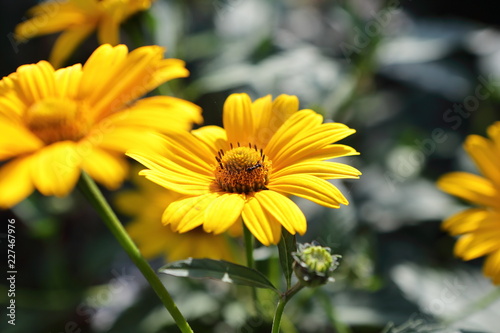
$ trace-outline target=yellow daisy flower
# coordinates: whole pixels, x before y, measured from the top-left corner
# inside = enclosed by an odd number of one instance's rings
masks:
[[[500,122],[496,122],[487,129],[489,139],[476,135],[469,135],[465,141],[464,148],[472,158],[481,173],[485,177],[463,172],[454,172],[445,175],[438,180],[438,187],[442,190],[474,204],[480,207],[468,209],[452,216],[443,222],[442,227],[453,235],[461,235],[456,244],[454,250],[455,255],[465,260],[470,260],[487,255],[483,268],[484,275],[491,278],[495,284],[500,284]]]
[[[103,45],[94,52],[83,67],[79,64],[56,71],[46,60],[35,64],[20,66],[15,73],[3,78],[0,83],[0,160],[11,160],[0,168],[0,207],[10,207],[27,197],[37,188],[44,195],[65,196],[74,186],[82,169],[97,181],[112,189],[118,187],[127,174],[127,164],[122,154],[128,149],[137,145],[151,144],[156,138],[148,132],[155,131],[188,131],[194,121],[199,124],[202,120],[199,107],[187,101],[167,96],[149,97],[133,103],[136,99],[170,79],[189,76],[182,60],[163,58],[164,49],[157,46],[141,47],[129,53],[125,45],[115,46]]]
[[[217,235],[206,233],[200,228],[181,234],[172,231],[170,227],[161,224],[161,217],[166,205],[180,198],[180,194],[168,190],[138,176],[132,179],[134,184],[138,186],[136,190],[121,191],[116,198],[116,205],[119,211],[134,218],[125,228],[138,246],[144,257],[150,259],[163,255],[166,261],[173,261],[190,258],[205,258],[226,260],[236,262],[236,257],[233,251],[228,234]],[[241,231],[234,230],[233,236],[240,235]]]
[[[15,31],[15,37],[22,42],[33,37],[63,31],[55,43],[49,59],[55,68],[59,68],[81,42],[97,29],[97,36],[100,44],[107,44],[116,45],[120,42],[119,33],[120,24],[137,12],[147,10],[154,0],[53,0],[44,2],[30,9],[29,13],[32,18],[17,25]]]
[[[150,169],[139,173],[155,183],[182,194],[182,198],[170,204],[164,212],[163,223],[171,225],[173,230],[181,233],[202,226],[205,231],[220,234],[241,220],[263,245],[278,244],[282,226],[292,234],[306,232],[306,220],[299,208],[287,196],[296,195],[328,207],[335,208],[349,203],[339,190],[326,179],[357,178],[361,172],[345,164],[325,161],[332,158],[359,154],[353,148],[334,143],[356,132],[341,123],[322,123],[323,117],[311,110],[298,110],[298,99],[294,96],[281,95],[274,102],[269,95],[252,102],[247,94],[233,94],[225,101],[223,113],[224,129],[216,126],[206,126],[188,133],[181,133],[175,137],[165,137],[162,150],[154,152],[131,151],[129,155]]]

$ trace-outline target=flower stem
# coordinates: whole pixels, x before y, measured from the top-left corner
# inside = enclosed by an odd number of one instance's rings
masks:
[[[245,248],[246,257],[247,263],[247,267],[254,269],[255,267],[255,263],[253,255],[254,245],[254,238],[252,234],[245,224],[243,224],[243,228]],[[257,299],[257,295],[256,288],[251,286],[251,290],[253,303],[252,309],[255,314],[256,310],[257,304],[258,303]]]
[[[246,226],[247,225],[243,225],[244,233],[244,238],[246,254],[247,266],[250,268],[256,268],[254,267],[255,265],[253,256],[254,244],[254,240],[253,236],[249,230]]]
[[[193,331],[177,307],[164,285],[151,267],[141,254],[139,250],[126,231],[109,205],[92,178],[83,172],[78,184],[79,187],[87,199],[96,210],[102,219],[115,237],[134,263],[145,277],[175,321],[182,333],[192,333]]]
[[[272,333],[279,333],[282,315],[283,315],[284,309],[288,301],[299,291],[304,287],[299,281],[298,283],[281,295],[275,313],[272,326]]]

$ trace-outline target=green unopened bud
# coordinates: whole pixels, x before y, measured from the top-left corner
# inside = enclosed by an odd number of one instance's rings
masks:
[[[311,287],[315,287],[329,282],[333,282],[335,280],[331,276],[332,272],[336,269],[339,264],[338,259],[342,257],[339,255],[333,255],[330,253],[331,249],[327,247],[323,247],[314,242],[311,244],[307,243],[298,245],[297,251],[292,253],[292,255],[295,260],[293,266],[294,272],[303,285]]]

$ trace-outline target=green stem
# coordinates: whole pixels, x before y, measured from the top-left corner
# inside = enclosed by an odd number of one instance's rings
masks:
[[[245,224],[243,227],[244,231],[244,235],[245,249],[246,254],[247,266],[250,268],[254,268],[255,264],[253,256],[254,244],[254,240],[253,236]]]
[[[299,291],[304,287],[299,281],[298,283],[281,295],[275,313],[272,326],[272,333],[279,333],[282,315],[283,315],[284,309],[288,301]]]
[[[250,231],[246,226],[247,225],[243,224],[243,228],[245,248],[246,257],[247,263],[247,267],[254,269],[255,268],[255,264],[253,255],[254,245],[254,238]],[[251,287],[253,306],[252,304],[252,309],[254,313],[256,313],[257,299],[257,294],[256,289],[255,287]]]
[[[109,205],[92,178],[83,172],[78,184],[79,187],[91,204],[96,210],[102,219],[128,255],[144,276],[159,297],[162,302],[175,321],[182,333],[192,333],[193,331],[177,307],[164,285],[151,267],[141,254],[139,250],[121,224],[116,215]]]

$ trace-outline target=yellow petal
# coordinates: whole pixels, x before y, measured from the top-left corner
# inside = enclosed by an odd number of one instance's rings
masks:
[[[117,45],[120,41],[120,22],[115,18],[109,15],[105,15],[101,20],[98,27],[97,34],[98,40],[100,44],[106,44]]]
[[[257,146],[261,147],[265,147],[276,132],[284,123],[292,115],[298,111],[299,103],[298,98],[294,96],[282,94],[272,101],[270,95],[256,100],[252,105],[252,111],[254,114],[254,119],[256,120],[255,127],[255,137]]]
[[[275,126],[280,122],[282,124],[293,114],[298,111],[299,107],[299,101],[297,96],[291,95],[281,94],[274,100],[272,105],[273,111],[273,117],[277,118],[276,121],[271,121],[270,125]],[[276,126],[280,127],[281,125]]]
[[[317,149],[311,152],[308,152],[307,156],[302,159],[301,162],[310,161],[327,160],[339,157],[359,155],[359,153],[355,149],[351,147],[346,145],[336,144],[332,144],[325,147]]]
[[[53,47],[50,55],[49,60],[55,68],[59,68],[64,65],[67,60],[73,53],[76,48],[94,31],[95,27],[93,24],[86,24],[84,25],[80,25],[74,28],[69,29],[62,33],[57,39]]]
[[[173,231],[182,233],[193,229],[201,225],[205,222],[204,218],[205,214],[205,209],[219,196],[214,193],[207,193],[203,195],[181,199],[170,204],[165,211],[162,218],[162,222],[166,225],[170,224]]]
[[[497,121],[488,127],[487,131],[488,135],[494,143],[496,148],[496,149],[500,151],[500,121]]]
[[[262,191],[255,193],[255,197],[266,212],[271,215],[292,234],[298,232],[301,236],[306,232],[307,226],[306,219],[304,215],[297,205],[290,199],[276,192],[270,191]]]
[[[206,232],[210,232],[215,234],[219,234],[229,229],[237,220],[241,215],[242,210],[245,204],[245,199],[243,195],[235,193],[226,193],[221,195],[220,195],[214,200],[210,204],[206,209],[205,212],[203,228]]]
[[[106,119],[94,126],[92,132],[88,135],[86,139],[99,147],[119,152],[124,152],[138,150],[158,150],[160,145],[164,144],[164,140],[158,135],[150,130],[132,127],[115,126]]]
[[[225,101],[223,109],[223,123],[227,134],[228,142],[236,145],[238,142],[244,145],[254,141],[253,133],[253,115],[251,111],[251,102],[250,97],[246,94],[242,93],[240,94],[232,94]]]
[[[20,88],[18,92],[28,106],[47,97],[56,95],[55,87],[54,70],[51,64],[45,61],[41,61],[36,64],[20,66],[17,70],[17,77]]]
[[[139,190],[121,190],[114,198],[113,202],[118,211],[123,214],[131,216],[135,216],[143,213],[146,205],[152,201]],[[158,185],[154,184],[152,186],[156,186],[161,189]],[[161,217],[161,211],[160,214]]]
[[[28,107],[27,101],[23,101],[23,97],[17,93],[18,88],[17,79],[17,73],[13,73],[8,76],[3,78],[0,82],[0,116],[4,117],[14,122],[22,122],[21,118]]]
[[[483,137],[476,135],[469,135],[464,145],[465,149],[473,159],[476,165],[483,175],[495,183],[500,186],[500,149],[497,148],[493,142]]]
[[[276,157],[280,150],[281,150],[288,144],[294,141],[297,136],[302,135],[306,131],[311,130],[320,126],[323,120],[322,116],[311,110],[302,110],[295,113],[287,119],[283,125],[278,129],[265,148],[264,152],[273,159]]]
[[[273,115],[272,104],[272,95],[267,95],[256,100],[252,102],[251,108],[251,112],[253,115],[254,121],[253,125],[254,125],[253,131],[255,135],[253,142],[255,144],[259,147],[265,147],[277,129],[277,126],[271,126],[271,119]]]
[[[493,228],[497,227],[497,223],[494,221],[499,217],[492,214],[493,213],[483,209],[468,209],[458,213],[445,220],[442,225],[442,228],[446,230],[452,235],[458,235],[466,233],[473,232],[479,229],[489,228],[489,227]]]
[[[165,96],[154,96],[156,97],[145,98],[140,100],[130,107],[115,114],[107,118],[107,121],[117,126],[141,126],[168,133],[175,132],[185,132],[192,128],[193,123],[200,124],[203,120],[201,113],[201,108],[190,102],[173,97]]]
[[[218,260],[224,260],[235,261],[231,253],[228,242],[222,235],[215,235],[202,232],[198,229],[182,234],[172,233],[168,240],[175,244],[169,244],[167,255],[169,261],[185,259],[189,257],[196,258],[208,258]],[[196,243],[196,247],[192,245]]]
[[[253,197],[249,197],[242,212],[243,221],[249,230],[263,245],[268,246],[271,244],[276,244],[279,242],[281,234],[281,226],[273,217],[273,216],[264,211],[261,205],[257,199]]]
[[[95,180],[100,183],[105,185],[109,189],[116,189],[121,185],[127,174],[128,166],[123,157],[98,148],[91,148],[91,151],[85,153],[82,163],[82,168]]]
[[[32,152],[44,146],[44,143],[39,138],[22,126],[0,119],[0,140],[0,160],[2,160],[26,153]]]
[[[31,177],[30,170],[31,170],[30,166],[32,155],[14,159],[0,168],[0,208],[4,209],[12,207],[30,195],[34,191],[34,186]]]
[[[160,61],[155,71],[150,73],[151,75],[149,82],[145,83],[145,88],[147,92],[154,89],[160,85],[172,79],[188,77],[190,72],[185,68],[185,62],[179,59],[169,58]]]
[[[195,137],[205,144],[210,151],[213,156],[216,156],[218,151],[221,149],[226,150],[228,149],[226,131],[222,128],[218,126],[204,126],[198,129],[190,131]]]
[[[200,144],[196,139],[188,133],[179,133],[174,140],[164,141],[164,147],[159,147],[155,150],[146,151],[143,149],[132,149],[127,155],[139,161],[145,165],[153,169],[160,170],[166,169],[178,173],[182,173],[191,175],[196,178],[207,179],[214,179],[213,165],[215,160],[205,146]],[[186,143],[193,142],[195,145],[187,145]],[[207,154],[202,153],[206,150]]]
[[[73,11],[79,11],[85,13],[88,17],[89,13],[99,13],[100,5],[103,1],[98,1],[78,0],[70,0],[69,2],[73,7]],[[104,2],[108,2],[110,1],[106,1]]]
[[[303,131],[299,133],[290,142],[283,142],[283,146],[272,159],[274,168],[279,169],[287,165],[309,159],[318,150],[349,135],[355,133],[355,131],[342,124],[334,123],[328,123],[317,127],[309,131]]]
[[[106,50],[109,52],[100,52],[95,61],[99,60],[105,64],[110,64],[106,69],[99,65],[102,71],[89,78],[89,84],[94,84],[94,92],[89,96],[89,100],[93,107],[93,111],[96,116],[100,116],[101,118],[125,105],[129,102],[143,95],[166,81],[163,76],[167,77],[178,69],[184,71],[183,62],[173,68],[169,66],[164,67],[165,59],[163,59],[164,48],[157,46],[145,46],[134,50],[127,55],[127,49],[122,45],[117,45],[114,49],[121,48],[120,52],[120,62],[114,62],[113,55],[119,51]],[[86,72],[81,82],[86,83]],[[84,73],[86,71],[88,62],[84,66]],[[107,73],[104,79],[102,73]],[[159,75],[163,75],[161,81]]]
[[[483,272],[485,276],[493,278],[494,281],[493,281],[496,285],[500,284],[500,250],[497,250],[491,254],[487,257],[484,263],[483,270]]]
[[[199,142],[194,136],[187,133],[179,133],[173,137],[165,137],[169,143],[167,147],[170,153],[167,155],[170,160],[180,165],[181,166],[191,170],[204,176],[213,178],[214,174],[214,165],[216,162],[215,157],[208,148]]]
[[[78,97],[81,99],[86,99],[92,105],[96,105],[111,89],[110,83],[122,68],[128,54],[128,48],[124,45],[120,45],[113,47],[108,43],[97,48],[92,54],[86,62],[83,68],[83,75],[81,81],[80,92]],[[118,101],[124,103],[130,100],[125,101]],[[99,114],[98,109],[95,113]]]
[[[327,181],[310,175],[299,174],[295,175],[289,175],[270,180],[268,187],[271,190],[288,195],[295,195],[312,201],[318,204],[332,208],[339,208],[341,204],[347,205],[348,201],[336,187]]]
[[[77,64],[72,66],[57,70],[55,74],[56,91],[59,97],[69,99],[76,99],[80,85],[81,78],[83,73],[81,64]]]
[[[454,252],[456,256],[463,258],[465,260],[471,260],[483,256],[492,252],[500,249],[500,245],[498,241],[500,237],[500,230],[490,231],[484,232],[477,232],[460,237],[457,242],[455,246]]]
[[[140,251],[144,257],[150,259],[156,257],[164,251],[166,244],[173,233],[168,226],[163,226],[160,220],[161,212],[156,221],[157,226],[151,226],[150,221],[142,218],[137,219],[127,225],[126,230],[139,247]]]
[[[453,172],[443,176],[438,180],[437,185],[441,190],[450,194],[479,205],[496,207],[500,207],[500,202],[497,200],[500,195],[497,190],[490,181],[482,177],[473,174],[462,172]]]
[[[286,175],[307,174],[322,178],[323,179],[333,179],[354,178],[358,178],[361,173],[359,170],[346,164],[333,162],[311,161],[293,164],[281,169],[276,172],[273,172],[273,177],[281,177]]]
[[[189,175],[180,173],[155,171],[153,170],[144,170],[139,173],[144,176],[151,181],[157,184],[175,192],[187,195],[201,195],[208,192],[211,184],[211,182],[203,179],[198,179],[194,177],[190,177]]]
[[[63,196],[68,194],[74,187],[80,175],[80,169],[82,156],[78,152],[76,148],[76,143],[72,141],[61,141],[46,147],[36,152],[31,163],[31,173],[34,185],[42,194],[47,195]]]
[[[59,1],[58,3],[47,1],[30,9],[30,14],[34,16],[34,17],[17,25],[15,29],[15,35],[16,39],[23,41],[37,36],[54,33],[76,26],[84,24],[89,20],[88,14],[80,10],[73,5],[71,1]],[[94,1],[86,1],[90,3]]]

